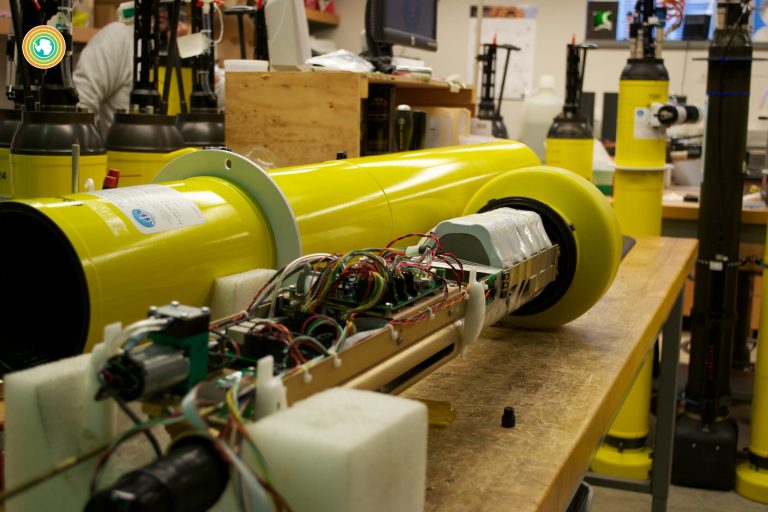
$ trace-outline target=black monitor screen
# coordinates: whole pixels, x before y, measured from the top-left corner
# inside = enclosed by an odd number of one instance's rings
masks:
[[[375,39],[379,43],[409,46],[435,51],[437,47],[436,37],[437,7],[437,0],[368,0],[372,5],[371,29]]]

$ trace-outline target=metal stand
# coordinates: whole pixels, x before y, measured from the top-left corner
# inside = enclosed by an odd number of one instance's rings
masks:
[[[657,414],[656,429],[653,453],[653,464],[650,482],[611,477],[589,472],[584,479],[590,484],[635,492],[652,494],[652,512],[666,511],[671,477],[674,432],[677,401],[677,373],[678,369],[682,326],[683,291],[680,291],[662,329],[663,337],[657,406]]]

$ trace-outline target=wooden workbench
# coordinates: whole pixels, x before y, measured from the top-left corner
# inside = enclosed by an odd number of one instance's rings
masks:
[[[503,322],[483,332],[481,339],[462,359],[454,360],[404,393],[407,397],[449,401],[457,408],[457,420],[445,429],[430,428],[427,491],[427,510],[470,510],[563,511],[588,467],[595,451],[674,304],[680,312],[680,292],[696,252],[696,240],[661,238],[640,239],[623,261],[614,284],[600,302],[581,318],[553,332],[522,332]],[[499,427],[504,406],[515,406],[518,424],[513,430]]]
[[[688,202],[681,200],[665,199],[663,201],[663,211],[662,216],[665,221],[672,220],[698,222],[699,210],[699,202]],[[758,208],[742,208],[741,221],[742,225],[758,225],[764,227],[768,218],[768,208],[764,206]],[[673,192],[683,196],[686,194],[694,194],[698,196],[701,193],[699,187],[695,187],[689,186],[685,187],[679,186],[675,186],[665,190],[665,194],[669,192]],[[695,225],[694,227],[694,237],[695,235]]]

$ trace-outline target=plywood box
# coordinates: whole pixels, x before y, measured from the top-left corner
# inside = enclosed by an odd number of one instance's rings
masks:
[[[238,72],[226,74],[226,143],[235,150],[246,154],[253,146],[263,146],[274,154],[277,167],[319,162],[335,159],[338,152],[343,150],[349,158],[361,155],[363,108],[370,84],[389,84],[395,89],[395,103],[407,103],[411,105],[458,107],[474,111],[474,89],[457,87],[438,81],[425,82],[409,78],[339,72],[276,72],[272,73]]]

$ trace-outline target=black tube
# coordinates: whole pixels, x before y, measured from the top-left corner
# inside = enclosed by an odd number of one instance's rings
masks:
[[[185,90],[183,80],[182,68],[182,64],[181,59],[177,50],[177,54],[175,60],[175,70],[177,79],[178,91],[180,99],[180,112],[184,114],[188,113],[188,109],[185,94]]]
[[[240,52],[240,59],[246,59],[246,45],[244,33],[243,17],[244,13],[237,13],[238,27],[239,40]]]
[[[203,13],[202,5],[193,1],[191,8],[191,27],[192,33],[202,33],[206,20],[211,27],[212,31],[207,52],[192,58],[193,77],[189,105],[189,112],[215,114],[218,109],[217,95],[215,93],[215,46],[213,38],[213,31],[214,25],[212,8],[207,14]]]
[[[149,106],[159,110],[161,103],[161,99],[157,87],[158,63],[158,55],[160,38],[159,29],[159,2],[151,0],[135,0],[134,35],[134,50],[133,77],[134,83],[130,98],[131,105],[137,105],[141,110]]]
[[[579,53],[579,48],[573,43],[567,45],[566,80],[566,94],[564,108],[564,113],[574,115],[578,110],[578,100],[580,83],[579,76],[579,66],[580,62]]]
[[[256,34],[255,34],[254,57],[257,60],[269,61],[268,36],[268,29],[265,16],[264,5],[255,13],[255,28]]]
[[[691,359],[686,394],[686,411],[700,415],[705,423],[727,416],[730,397],[730,379],[731,357],[736,315],[736,287],[738,278],[741,213],[743,189],[743,166],[746,153],[752,50],[748,34],[742,26],[735,25],[717,30],[709,50],[708,79],[708,108],[704,163],[704,173],[700,197],[698,238],[699,242],[691,332]]]
[[[93,495],[85,507],[86,512],[118,511],[129,512],[202,512],[207,510],[219,500],[227,485],[229,478],[228,466],[218,453],[210,440],[202,437],[190,437],[182,439],[173,446],[168,454],[147,466],[122,476],[116,484]]]
[[[507,50],[504,69],[502,76],[502,80],[495,111],[495,117],[497,118],[501,117],[500,110],[501,112],[501,107],[506,80],[508,68],[509,61],[512,49],[510,46],[505,49]]]
[[[174,0],[171,13],[169,17],[170,29],[170,36],[166,63],[165,78],[162,97],[161,111],[163,115],[168,115],[168,105],[172,79],[178,54],[177,41],[177,33],[181,3],[181,0]],[[182,82],[179,75],[179,87],[182,91]]]
[[[496,43],[487,43],[483,45],[484,49],[483,53],[476,57],[482,64],[481,98],[478,107],[478,118],[485,119],[493,119],[495,112],[494,98],[495,92],[495,75],[496,53]]]
[[[28,64],[24,60],[21,47],[24,34],[22,28],[21,19],[19,9],[18,0],[10,0],[10,6],[16,41],[16,56],[17,68],[21,67],[22,77],[22,82],[24,90],[24,104],[26,109],[30,111],[35,110],[35,104],[34,97],[31,90],[31,81]]]

